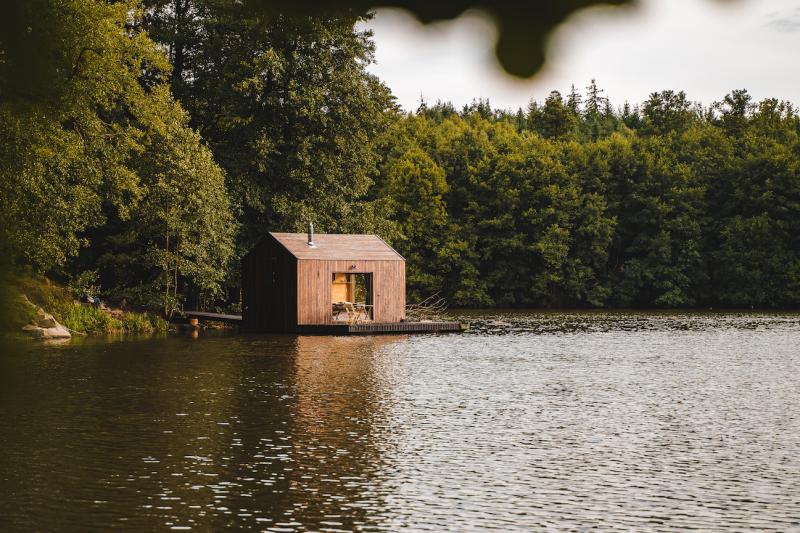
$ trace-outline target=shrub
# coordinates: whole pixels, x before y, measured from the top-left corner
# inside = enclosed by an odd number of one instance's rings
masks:
[[[61,312],[61,322],[68,328],[74,331],[82,333],[113,333],[123,331],[123,322],[113,317],[104,311],[90,306],[85,306],[73,303],[68,308]]]
[[[152,333],[156,332],[161,333],[168,331],[168,322],[160,317],[152,314],[144,313],[138,313],[130,312],[124,314],[121,318],[122,329],[128,333]]]
[[[87,270],[73,277],[68,283],[67,288],[74,296],[83,299],[90,296],[96,296],[100,291],[99,275],[97,271],[91,271]]]

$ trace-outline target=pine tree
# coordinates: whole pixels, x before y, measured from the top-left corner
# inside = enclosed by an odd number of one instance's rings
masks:
[[[608,99],[603,96],[604,91],[598,87],[595,79],[593,78],[585,90],[587,91],[584,109],[584,116],[588,119],[600,115],[608,103]]]
[[[625,125],[630,129],[637,130],[641,127],[642,123],[641,117],[638,106],[631,106],[627,100],[623,106],[620,118]]]
[[[567,100],[567,105],[577,117],[582,115],[581,103],[582,105],[582,96],[577,90],[574,84],[572,84],[570,90]]]
[[[557,91],[552,91],[546,100],[544,105],[541,109],[535,129],[539,134],[546,138],[559,139],[564,139],[574,137],[575,132],[577,125],[577,121],[575,116],[570,109],[565,105],[561,94]]]

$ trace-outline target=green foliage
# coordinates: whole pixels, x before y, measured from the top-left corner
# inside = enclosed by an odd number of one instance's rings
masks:
[[[450,105],[439,103],[402,118],[391,130],[381,174],[382,194],[392,198],[395,216],[403,236],[394,241],[407,258],[412,294],[422,296],[440,291],[455,305],[675,307],[706,305],[744,307],[794,307],[800,304],[800,152],[798,116],[790,104],[770,99],[754,104],[745,91],[735,91],[707,110],[691,104],[683,92],[654,92],[640,110],[628,106],[615,113],[593,80],[584,98],[573,89],[566,102],[554,91],[543,104],[532,102],[527,111],[512,115],[493,110],[482,99],[455,115]]]
[[[62,266],[87,243],[80,232],[104,222],[103,203],[124,216],[141,191],[137,176],[127,164],[139,151],[138,138],[142,130],[143,109],[150,104],[150,92],[140,79],[144,67],[156,73],[167,65],[157,46],[142,33],[126,29],[129,17],[136,14],[136,4],[129,2],[108,3],[97,0],[54,0],[32,2],[23,10],[32,33],[47,35],[42,41],[48,60],[48,98],[28,100],[23,94],[8,92],[0,101],[0,229],[14,257],[43,271]]]
[[[91,306],[76,304],[71,304],[53,313],[54,317],[66,327],[73,331],[81,333],[115,333],[123,330],[121,321],[113,317],[103,310],[97,309]]]
[[[17,263],[32,265],[37,272],[64,272],[97,271],[104,285],[121,291],[135,283],[164,293],[162,305],[166,314],[187,294],[212,299],[222,297],[221,282],[227,271],[233,248],[233,226],[223,174],[197,133],[188,127],[188,117],[171,96],[164,74],[170,67],[160,49],[137,24],[141,14],[137,1],[108,3],[100,0],[44,0],[31,3],[21,10],[34,34],[54,33],[59,39],[43,38],[42,43],[49,55],[47,77],[51,84],[46,97],[29,99],[10,90],[0,101],[0,240]],[[129,238],[130,248],[118,246],[121,234]]]
[[[234,225],[222,171],[214,162],[211,152],[203,144],[198,134],[187,127],[188,118],[178,105],[171,102],[165,89],[155,96],[163,100],[159,107],[162,113],[153,129],[147,132],[143,151],[135,166],[145,191],[127,219],[117,218],[111,225],[116,231],[105,238],[108,245],[98,247],[104,250],[98,261],[105,269],[109,285],[115,287],[118,296],[138,287],[143,288],[150,306],[158,299],[165,316],[172,316],[187,294],[209,302],[223,297],[223,283],[229,261],[233,254]]]
[[[168,322],[159,316],[149,313],[139,313],[129,312],[122,315],[120,319],[122,330],[128,333],[166,333],[169,328]]]
[[[552,91],[541,108],[537,106],[532,106],[529,113],[528,121],[532,129],[538,133],[543,137],[553,139],[564,139],[573,138],[577,132],[578,120],[578,115],[563,100],[561,94],[557,91]]]
[[[139,334],[164,333],[168,331],[168,325],[167,321],[153,314],[145,313],[126,312],[118,317],[114,317],[107,312],[87,305],[72,304],[59,312],[60,321],[68,328],[78,333],[97,334],[114,334],[118,333]]]
[[[616,110],[594,79],[582,95],[573,87],[564,98],[557,92],[518,111],[496,110],[483,98],[458,111],[451,103],[421,104],[416,113],[400,114],[387,88],[366,70],[374,55],[370,35],[354,26],[368,17],[362,9],[327,10],[314,16],[226,0],[125,0],[37,0],[13,5],[13,20],[23,21],[24,32],[0,21],[0,80],[0,253],[2,260],[65,279],[79,296],[98,292],[126,308],[158,309],[167,318],[182,308],[235,308],[239,298],[236,258],[268,230],[303,230],[310,220],[324,232],[376,232],[395,245],[407,259],[411,300],[438,291],[459,306],[797,306],[800,302],[800,120],[792,104],[771,99],[755,103],[746,91],[736,90],[708,108],[690,102],[682,91],[654,92],[645,103]],[[45,308],[86,331],[161,329],[164,324],[136,314],[114,318],[73,303],[72,296],[37,282],[24,292]],[[40,81],[29,93],[22,91],[24,79]]]
[[[32,303],[51,313],[57,318],[61,311],[72,305],[74,300],[71,294],[62,287],[57,284],[53,283],[50,279],[40,275],[18,275],[9,278],[9,286],[14,294],[21,297],[24,296]]]
[[[380,230],[382,216],[367,199],[377,167],[376,140],[390,120],[394,104],[387,88],[365,69],[372,60],[373,46],[368,33],[356,31],[353,25],[366,17],[347,11],[310,16],[288,17],[276,14],[258,16],[241,3],[195,0],[175,3],[149,2],[149,27],[173,53],[175,91],[228,175],[227,183],[240,224],[239,249],[245,251],[268,230],[304,231],[310,221],[325,232],[370,231]],[[188,10],[192,15],[180,16],[181,9]]]
[[[149,313],[125,312],[113,316],[109,311],[80,303],[75,299],[80,295],[72,291],[74,287],[64,288],[45,277],[34,275],[18,275],[10,278],[5,286],[9,289],[9,311],[0,326],[3,330],[17,331],[23,326],[31,322],[36,316],[35,306],[41,307],[45,311],[53,315],[56,320],[74,332],[92,334],[129,333],[162,333],[168,331],[168,323],[159,316]],[[93,279],[91,273],[84,273],[83,279]]]
[[[641,128],[642,132],[648,134],[666,134],[672,132],[683,132],[691,125],[695,118],[691,110],[691,105],[683,91],[676,93],[672,91],[664,91],[657,93],[652,93],[650,97],[643,105],[643,116]]]
[[[84,300],[89,297],[95,297],[100,291],[100,287],[99,274],[97,270],[87,270],[79,273],[70,280],[68,284],[67,289],[78,298]]]

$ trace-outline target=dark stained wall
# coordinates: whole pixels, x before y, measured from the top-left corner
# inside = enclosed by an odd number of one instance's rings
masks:
[[[266,235],[258,245],[242,259],[242,279],[243,329],[247,331],[270,332],[284,332],[295,331],[297,324],[297,259],[292,255],[270,235]]]

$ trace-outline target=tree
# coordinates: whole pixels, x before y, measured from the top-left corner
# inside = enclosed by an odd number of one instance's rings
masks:
[[[444,171],[418,147],[412,147],[399,157],[388,162],[385,171],[382,194],[393,202],[393,211],[398,222],[400,237],[394,242],[399,252],[406,257],[408,264],[408,281],[412,291],[412,296],[429,295],[441,289],[442,278],[440,255],[449,236],[448,229],[448,213],[442,196],[448,191]]]
[[[153,307],[158,301],[166,317],[171,316],[189,296],[196,306],[204,307],[223,298],[223,283],[233,252],[234,226],[223,173],[213,160],[210,150],[203,144],[198,134],[187,127],[188,117],[177,104],[169,104],[169,98],[164,90],[160,97],[167,101],[162,107],[161,124],[147,132],[144,152],[137,161],[137,170],[142,179],[145,192],[128,219],[113,221],[117,231],[107,238],[105,249],[99,260],[119,299],[124,297],[130,302]]]
[[[13,257],[42,271],[61,268],[88,243],[80,233],[105,222],[104,210],[113,210],[125,217],[142,193],[139,178],[129,165],[141,150],[139,139],[150,115],[147,109],[152,103],[151,84],[144,84],[140,78],[145,65],[155,73],[168,65],[155,45],[144,34],[127,28],[127,21],[137,13],[132,2],[109,3],[97,1],[53,0],[33,2],[22,8],[33,35],[42,35],[42,61],[46,61],[47,97],[26,99],[24,95],[11,90],[4,92],[0,107],[0,229]]]
[[[354,24],[367,16],[344,11],[323,13],[318,16],[286,16],[278,14],[257,14],[240,3],[193,0],[190,10],[198,15],[191,23],[200,26],[190,54],[184,54],[183,71],[178,77],[186,81],[178,96],[190,112],[193,123],[208,142],[217,161],[224,167],[240,225],[239,250],[245,251],[267,230],[302,230],[311,220],[324,232],[373,230],[380,221],[366,215],[373,211],[365,202],[377,169],[376,141],[392,116],[394,105],[387,88],[365,69],[372,60],[373,46],[368,32],[354,30]],[[154,3],[151,7],[151,25],[161,28],[170,20]],[[166,35],[164,45],[175,49],[179,44]]]
[[[644,104],[642,116],[642,133],[653,135],[662,135],[672,132],[683,133],[691,124],[696,119],[691,110],[691,105],[683,91],[676,92],[669,90],[659,92],[654,92]]]
[[[655,137],[645,140],[637,140],[626,153],[628,174],[621,174],[610,194],[614,201],[612,211],[618,221],[615,238],[617,249],[613,263],[614,301],[617,306],[651,306],[674,307],[696,305],[699,291],[708,278],[703,257],[703,221],[705,210],[705,189],[689,165],[681,164],[676,161],[667,140]]]
[[[599,88],[594,77],[586,88],[586,99],[584,105],[584,113],[587,118],[590,118],[601,114],[608,99],[603,96],[603,90]]]
[[[50,52],[55,59],[52,82],[59,87],[49,92],[50,98],[25,102],[18,96],[0,102],[0,171],[3,175],[0,208],[3,236],[18,262],[30,264],[39,272],[73,273],[88,265],[93,270],[98,256],[114,256],[113,261],[102,262],[101,275],[111,289],[120,289],[132,283],[149,283],[148,266],[161,265],[164,280],[187,279],[198,289],[215,295],[231,247],[230,214],[222,173],[196,133],[188,128],[186,115],[174,101],[165,82],[168,65],[162,53],[136,23],[140,14],[134,2],[118,2],[56,0],[31,3],[29,14],[37,33],[49,29],[61,39]],[[156,259],[157,239],[169,235],[171,242]],[[128,253],[115,245],[127,240],[138,253]],[[174,301],[182,296],[173,284],[170,293]],[[174,236],[182,231],[186,236],[177,242]]]
[[[624,103],[620,119],[629,129],[638,130],[642,127],[642,119],[637,105],[633,107],[627,102]]]
[[[584,136],[590,140],[595,140],[608,135],[616,129],[616,119],[607,97],[603,96],[604,91],[598,87],[595,79],[592,79],[589,85],[586,89],[587,93],[584,103],[583,122]]]
[[[748,117],[753,109],[752,99],[746,90],[734,90],[723,98],[723,100],[714,104],[714,108],[720,112],[720,124],[723,130],[731,136],[739,136],[743,135],[747,126]]]
[[[580,116],[582,112],[581,106],[582,102],[582,96],[577,90],[573,83],[570,88],[570,92],[567,99],[567,105],[576,116]]]
[[[554,139],[566,139],[574,136],[577,128],[577,117],[568,106],[565,105],[561,94],[557,91],[552,91],[539,111],[538,116],[532,119],[533,127],[532,129],[544,137]]]

